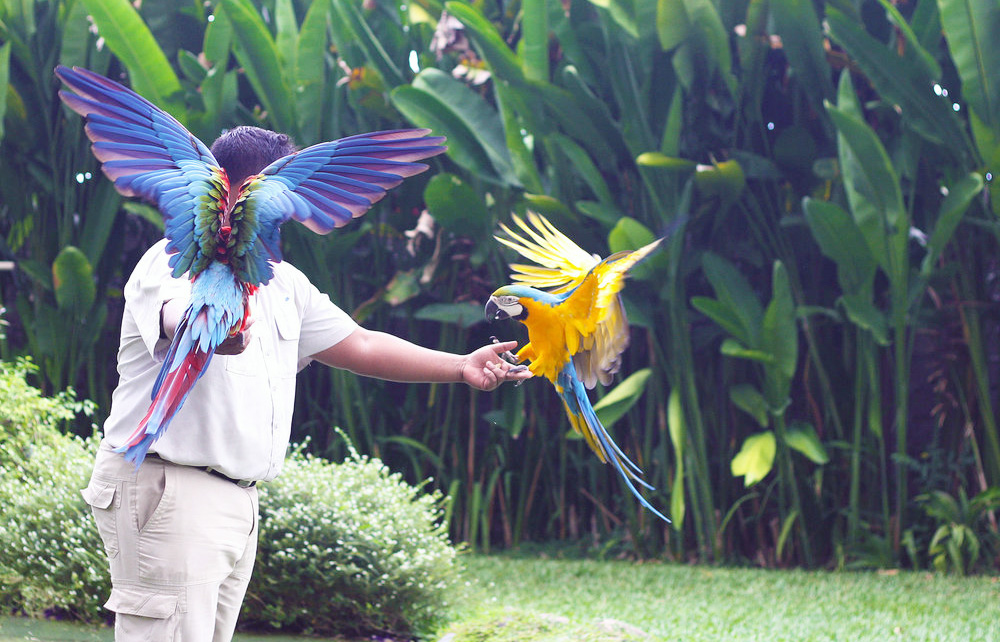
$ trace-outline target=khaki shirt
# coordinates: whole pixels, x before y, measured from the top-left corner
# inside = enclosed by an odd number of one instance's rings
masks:
[[[234,356],[214,355],[208,369],[162,436],[149,449],[168,461],[183,465],[210,466],[232,478],[267,481],[276,477],[282,466],[290,436],[296,373],[311,362],[311,356],[343,340],[358,327],[351,317],[333,303],[290,264],[283,262],[274,265],[274,277],[253,296],[250,309],[255,321],[249,330],[251,341],[244,352]],[[160,337],[160,311],[165,301],[190,295],[190,281],[171,278],[164,240],[143,255],[124,288],[125,305],[118,358],[119,384],[114,392],[110,416],[104,425],[105,441],[114,448],[126,443],[150,405],[152,389],[170,342]]]

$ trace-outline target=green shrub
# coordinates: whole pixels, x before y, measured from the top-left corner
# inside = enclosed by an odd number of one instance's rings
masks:
[[[339,465],[294,452],[278,480],[260,486],[261,517],[258,559],[242,619],[244,624],[318,633],[365,631],[416,631],[433,625],[445,605],[445,596],[453,575],[454,552],[441,523],[441,495],[428,495],[389,472],[381,462],[362,457],[352,450],[350,459]],[[34,369],[29,360],[0,364],[0,610],[36,616],[57,616],[97,623],[109,617],[102,605],[110,591],[107,564],[99,534],[79,490],[87,485],[98,443],[97,437],[84,440],[59,433],[58,425],[92,406],[77,401],[71,391],[47,398],[24,380]]]
[[[84,440],[59,433],[59,424],[90,408],[89,404],[77,402],[71,390],[52,397],[44,397],[24,379],[35,368],[28,359],[10,363],[0,362],[0,606],[6,612],[22,612],[32,616],[54,615],[94,622],[107,618],[101,606],[111,587],[100,538],[80,491],[86,485],[96,451],[97,439]]]
[[[37,372],[37,366],[27,357],[11,362],[0,361],[0,465],[5,469],[25,465],[31,460],[33,450],[43,443],[53,443],[63,437],[58,426],[80,414],[93,415],[94,405],[87,401],[77,401],[73,390],[69,389],[50,397],[43,396],[41,391],[27,383],[27,377]]]
[[[362,457],[352,450],[349,460],[337,465],[297,452],[290,456],[279,479],[262,486],[260,535],[257,565],[241,618],[244,625],[273,627],[318,634],[353,633],[379,631],[405,632],[422,631],[434,624],[446,605],[446,595],[453,581],[455,552],[441,523],[442,505],[440,495],[427,495],[390,472],[381,462]]]

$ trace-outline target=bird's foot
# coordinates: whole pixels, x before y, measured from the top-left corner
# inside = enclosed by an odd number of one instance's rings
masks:
[[[512,352],[508,350],[498,354],[500,357],[509,363],[512,364],[521,369],[525,369],[527,366],[517,366],[518,362],[518,358]],[[500,343],[499,339],[495,336],[490,336],[491,342],[495,344]],[[514,371],[513,369],[510,371]]]

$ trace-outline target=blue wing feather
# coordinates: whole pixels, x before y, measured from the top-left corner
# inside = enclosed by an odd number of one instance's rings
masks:
[[[93,152],[102,163],[102,169],[122,195],[140,197],[156,205],[164,216],[165,232],[171,250],[179,253],[170,260],[177,277],[190,269],[201,248],[196,246],[202,236],[193,231],[194,222],[201,217],[217,218],[229,191],[222,173],[209,149],[174,118],[131,90],[87,70],[59,66],[55,73],[70,91],[60,91],[60,96],[67,105],[87,120],[86,132],[93,143]],[[202,197],[209,193],[220,194],[223,198],[207,199]]]
[[[234,323],[236,304],[219,306],[211,289],[225,281],[229,293],[252,291],[247,285],[265,285],[273,275],[273,263],[281,260],[279,228],[290,217],[323,235],[361,215],[404,179],[428,168],[418,161],[445,152],[442,137],[428,137],[429,130],[398,130],[361,134],[313,146],[275,161],[260,174],[245,181],[237,194],[209,149],[174,118],[128,88],[85,69],[60,66],[54,72],[67,88],[58,93],[66,105],[86,119],[85,130],[104,172],[122,195],[142,198],[156,205],[164,216],[166,245],[174,278],[188,273],[193,280],[192,305],[182,322],[167,360],[154,386],[154,401],[126,448],[129,460],[140,463],[150,445],[165,429]],[[235,239],[237,244],[220,260],[215,248]]]

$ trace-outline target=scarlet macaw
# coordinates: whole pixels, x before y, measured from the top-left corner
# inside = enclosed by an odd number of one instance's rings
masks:
[[[487,301],[485,312],[489,320],[516,319],[528,328],[529,340],[514,356],[516,363],[530,361],[529,371],[548,379],[561,397],[571,424],[603,462],[610,462],[640,503],[665,521],[670,522],[640,494],[634,483],[652,489],[638,476],[643,473],[621,450],[597,417],[586,391],[600,382],[607,386],[621,366],[621,355],[629,343],[628,323],[619,293],[629,270],[659,246],[663,239],[659,239],[637,250],[618,252],[605,259],[589,254],[560,232],[544,217],[528,212],[528,224],[515,215],[513,219],[529,239],[501,224],[506,236],[494,238],[541,266],[512,264],[514,284],[498,288]]]
[[[290,217],[323,235],[363,214],[403,179],[426,170],[428,165],[412,162],[445,152],[442,137],[428,137],[429,130],[398,130],[361,134],[315,145],[279,159],[234,187],[208,148],[174,118],[134,92],[89,70],[58,66],[54,72],[70,91],[58,92],[65,104],[86,119],[86,132],[104,172],[122,195],[140,197],[156,205],[163,215],[173,277],[187,275],[192,281],[190,304],[180,321],[151,394],[151,406],[126,444],[119,448],[138,468],[152,443],[163,434],[224,340],[246,328],[249,320],[251,295],[274,276],[272,263],[281,262],[279,227]]]

